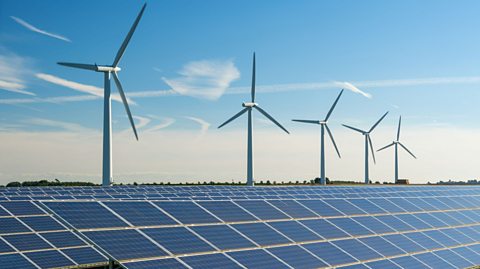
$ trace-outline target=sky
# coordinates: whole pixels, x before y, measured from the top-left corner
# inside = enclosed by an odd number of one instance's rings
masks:
[[[290,131],[289,136],[258,113],[254,113],[254,180],[300,181],[313,179],[319,175],[319,126],[293,123],[291,119],[323,119],[341,89],[346,90],[328,122],[342,155],[341,160],[336,156],[330,141],[326,141],[327,177],[336,180],[363,181],[363,136],[341,126],[345,123],[366,130],[387,110],[388,115],[372,134],[374,148],[379,149],[395,139],[398,116],[403,116],[401,140],[419,159],[413,159],[405,151],[400,151],[400,177],[417,184],[442,180],[468,180],[478,178],[479,129],[480,71],[479,1],[346,1],[180,1],[150,1],[120,64],[119,76],[129,101],[139,134],[139,142],[135,139],[116,88],[112,84],[113,155],[114,179],[116,183],[150,182],[244,181],[246,174],[246,115],[220,129],[216,127],[241,110],[241,103],[249,100],[253,51],[256,55],[257,103]],[[0,0],[0,185],[16,180],[56,179],[101,182],[103,100],[103,79],[101,74],[57,65],[59,61],[110,65],[144,1],[118,1]],[[393,149],[376,153],[377,163],[370,167],[371,180],[391,182],[393,177]]]

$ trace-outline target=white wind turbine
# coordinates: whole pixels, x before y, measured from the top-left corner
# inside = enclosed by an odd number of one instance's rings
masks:
[[[59,62],[60,65],[104,73],[104,108],[103,131],[103,162],[102,185],[105,186],[110,186],[112,182],[112,141],[111,136],[112,136],[111,113],[111,77],[112,75],[122,100],[136,139],[138,140],[138,137],[134,122],[129,107],[127,99],[117,74],[121,69],[118,65],[133,34],[142,16],[146,6],[146,3],[145,3],[118,51],[112,65],[83,64],[77,63]]]
[[[320,144],[321,144],[320,151],[320,180],[322,185],[326,185],[325,168],[325,148],[324,143],[325,129],[326,129],[331,140],[340,159],[341,157],[338,149],[332,134],[327,124],[329,118],[341,96],[344,90],[342,89],[327,114],[323,121],[319,120],[309,120],[293,119],[292,121],[304,123],[315,124],[320,125],[321,129]]]
[[[353,127],[343,124],[342,123],[343,126],[358,132],[365,136],[365,184],[369,184],[369,159],[368,154],[369,148],[369,146],[371,151],[374,163],[376,163],[373,147],[372,142],[370,136],[370,134],[385,117],[388,113],[387,111],[368,131],[366,131]]]
[[[414,158],[416,159],[416,156],[404,145],[399,141],[400,137],[401,121],[401,115],[399,118],[398,128],[397,133],[396,140],[394,141],[390,144],[378,150],[377,151],[377,152],[383,150],[392,146],[395,146],[395,182],[396,184],[399,178],[398,175],[399,174],[398,171],[399,170],[398,165],[398,144]]]
[[[254,108],[287,133],[290,133],[279,123],[256,103],[255,102],[255,81],[256,77],[255,64],[255,52],[253,55],[252,87],[251,85],[251,102],[246,102],[242,103],[243,109],[225,122],[217,128],[220,128],[226,125],[240,116],[246,112],[248,112],[248,116],[247,151],[247,186],[254,186],[253,173],[253,163],[252,126],[252,109]]]

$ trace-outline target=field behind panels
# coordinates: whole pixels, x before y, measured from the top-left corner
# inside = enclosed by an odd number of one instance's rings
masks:
[[[188,187],[146,186],[131,187],[123,186],[104,188],[96,187],[6,188],[0,189],[0,268],[85,268],[108,264],[108,258],[125,268],[351,268],[467,268],[480,264],[480,188],[467,186],[410,186],[368,187],[360,186],[296,187],[192,186]]]

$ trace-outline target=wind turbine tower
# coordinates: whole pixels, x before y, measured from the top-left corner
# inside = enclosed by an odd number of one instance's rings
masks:
[[[401,120],[401,116],[400,115],[398,126],[396,140],[394,141],[390,144],[376,151],[381,151],[390,147],[393,146],[395,147],[395,183],[397,183],[399,178],[398,157],[398,144],[414,158],[416,159],[416,157],[406,146],[401,143],[399,139],[400,139]]]
[[[84,64],[78,63],[58,62],[59,65],[104,73],[104,107],[103,130],[103,161],[102,184],[104,186],[110,186],[112,182],[112,135],[111,112],[111,89],[110,85],[112,76],[117,87],[126,111],[136,139],[138,140],[138,136],[126,96],[117,74],[121,69],[118,65],[133,34],[143,14],[147,4],[145,2],[131,28],[118,51],[112,64],[110,65]]]
[[[311,124],[315,124],[320,125],[321,129],[320,138],[320,181],[322,185],[326,185],[325,168],[325,144],[324,146],[325,129],[326,129],[331,140],[334,146],[339,158],[341,158],[341,156],[338,149],[332,134],[327,124],[328,120],[332,113],[344,90],[342,89],[327,114],[324,120],[311,120],[293,119],[292,121]]]
[[[385,117],[388,113],[387,111],[368,131],[363,130],[343,124],[342,123],[343,126],[358,132],[365,136],[365,184],[369,184],[369,156],[368,152],[370,147],[374,163],[376,163],[373,147],[371,138],[370,137],[371,132],[372,132]]]
[[[287,133],[290,134],[286,129],[256,103],[255,102],[255,87],[256,73],[255,52],[253,55],[252,87],[251,85],[251,101],[242,103],[243,109],[225,122],[218,127],[219,128],[223,127],[243,114],[247,112],[248,117],[247,140],[247,186],[254,186],[253,171],[253,148],[252,125],[252,110],[255,109],[257,110],[267,118]]]

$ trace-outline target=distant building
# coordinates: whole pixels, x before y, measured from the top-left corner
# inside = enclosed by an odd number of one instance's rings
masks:
[[[409,184],[409,180],[407,179],[399,179],[394,183],[397,184]]]

